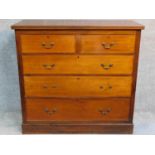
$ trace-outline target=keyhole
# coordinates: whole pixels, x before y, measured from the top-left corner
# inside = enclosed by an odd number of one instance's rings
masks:
[[[51,37],[47,35],[46,38],[49,39]]]
[[[103,86],[100,86],[100,89],[103,89]]]

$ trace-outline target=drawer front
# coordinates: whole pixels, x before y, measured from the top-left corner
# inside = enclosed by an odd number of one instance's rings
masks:
[[[82,35],[81,38],[81,53],[133,53],[135,49],[135,35]]]
[[[20,36],[21,42],[21,52],[24,53],[74,53],[75,51],[75,36],[73,35],[22,35]]]
[[[60,100],[62,99],[27,99],[25,104],[26,108],[26,120],[29,121],[44,121],[42,122],[49,121],[61,121],[59,122],[66,121],[101,121],[105,122],[116,121],[128,121],[129,119],[130,103],[130,99],[129,99],[123,98],[125,99],[90,99],[81,99],[77,100],[67,99]]]
[[[50,55],[32,56],[24,55],[23,58],[23,68],[24,74],[132,74],[133,66],[133,56],[93,56],[83,55],[78,56],[72,55]]]
[[[132,77],[128,76],[129,77],[111,77],[105,76],[107,77],[95,76],[88,76],[90,77],[84,76],[51,76],[53,77],[47,76],[33,76],[35,77],[30,76],[26,76],[24,77],[25,89],[25,96],[30,97],[32,96],[37,97],[54,97],[52,96],[64,97],[68,96],[71,97],[87,96],[92,97],[122,97],[131,96],[131,89]]]

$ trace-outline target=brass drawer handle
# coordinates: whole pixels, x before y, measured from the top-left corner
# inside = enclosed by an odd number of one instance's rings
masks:
[[[44,112],[48,114],[48,115],[52,115],[56,113],[57,111],[57,109],[55,108],[51,110],[50,111],[47,107],[46,109],[45,107]]]
[[[105,116],[111,112],[113,110],[110,108],[106,109],[101,109],[97,111],[104,116]]]
[[[103,64],[100,65],[103,69],[108,70],[113,67],[113,64],[107,64],[109,65]]]
[[[57,86],[55,85],[50,86],[48,85],[43,85],[42,88],[46,89],[53,88],[57,88]]]
[[[55,64],[43,64],[42,66],[46,69],[48,69],[49,70],[54,68],[55,66]]]
[[[43,43],[41,44],[43,48],[48,49],[54,48],[52,47],[56,44],[53,42],[48,42],[50,43],[45,42],[41,42]]]
[[[101,85],[99,88],[105,90],[103,91],[108,90],[114,88],[110,85],[107,87],[105,87]]]
[[[101,44],[105,49],[109,49],[114,45],[116,44],[112,42],[113,43],[109,43],[103,42]]]

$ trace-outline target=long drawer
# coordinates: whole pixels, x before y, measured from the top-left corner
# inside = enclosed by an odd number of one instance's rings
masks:
[[[52,121],[57,121],[61,122],[66,121],[91,121],[91,122],[95,121],[108,122],[127,121],[129,120],[130,104],[130,99],[125,98],[123,99],[119,99],[115,98],[117,99],[81,99],[77,100],[73,99],[62,99],[64,100],[58,99],[27,99],[25,104],[26,108],[26,120],[31,122],[38,121],[36,122],[43,121],[41,122]]]
[[[80,97],[84,96],[95,97],[130,97],[131,95],[131,91],[132,77],[130,76],[118,77],[112,76],[114,77],[106,76],[107,77],[99,76],[24,76],[25,90],[25,96],[28,97],[34,96],[37,97],[54,97],[52,96],[65,97],[67,96],[72,97]]]
[[[132,74],[133,68],[133,61],[134,57],[132,55],[130,56],[103,56],[96,55],[92,56],[88,55],[43,55],[32,56],[28,55],[24,55],[22,56],[23,62],[23,70],[24,74],[100,74],[98,75],[107,74],[112,74],[110,75],[119,74],[128,74],[128,75]]]

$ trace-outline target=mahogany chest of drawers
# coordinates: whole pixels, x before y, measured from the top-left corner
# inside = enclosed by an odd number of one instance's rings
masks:
[[[12,26],[13,30],[15,28],[19,71],[21,95],[23,120],[22,129],[23,133],[132,133],[133,127],[133,121],[134,103],[136,84],[137,71],[141,29],[145,27],[132,21],[92,20],[24,20]]]

